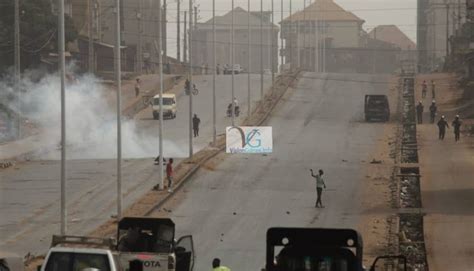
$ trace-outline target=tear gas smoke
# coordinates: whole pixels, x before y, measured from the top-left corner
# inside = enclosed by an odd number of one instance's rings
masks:
[[[90,75],[85,75],[67,83],[66,89],[66,146],[68,159],[115,159],[117,154],[116,106],[115,93],[107,95],[107,91],[104,86],[100,84],[96,78]],[[60,79],[57,74],[44,76],[39,81],[33,81],[31,72],[24,75],[20,87],[24,90],[21,95],[21,111],[23,116],[39,126],[41,131],[45,134],[37,144],[41,152],[35,154],[35,158],[42,159],[59,159],[60,133],[61,127],[60,117],[61,113],[60,86]],[[122,120],[122,152],[124,158],[133,158],[156,157],[158,150],[158,134],[148,134],[138,129],[134,120]],[[185,151],[165,139],[164,146],[165,157],[186,157]],[[0,89],[4,89],[2,96],[12,96],[14,92],[8,84],[0,82]],[[9,102],[8,107],[17,112],[16,103]]]

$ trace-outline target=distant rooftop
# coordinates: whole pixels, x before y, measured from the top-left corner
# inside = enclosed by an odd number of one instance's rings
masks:
[[[261,17],[259,12],[250,12],[250,20],[249,17],[249,12],[240,7],[234,7],[234,28],[237,29],[248,28],[248,23],[249,21],[252,28],[260,27],[262,22],[264,28],[268,28],[272,26],[276,29],[279,27],[274,24],[272,25],[270,20],[269,20],[271,12],[267,11],[263,12],[263,20]],[[232,11],[229,12],[221,16],[214,17],[203,23],[198,23],[198,29],[207,29],[212,28],[213,23],[215,19],[216,28],[219,29],[225,28],[226,29],[231,27],[232,23]]]
[[[416,44],[404,33],[395,25],[380,25],[371,30],[368,34],[370,38],[372,38],[383,41],[391,43],[403,50],[416,50]]]
[[[330,21],[355,21],[363,23],[364,21],[352,13],[345,10],[340,6],[332,0],[316,0],[312,5],[307,6],[305,10],[301,11],[295,13],[283,20],[283,22],[294,21],[317,21],[321,20]]]

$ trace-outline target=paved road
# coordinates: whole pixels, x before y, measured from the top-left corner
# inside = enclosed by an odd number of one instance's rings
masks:
[[[5,250],[23,255],[30,251],[35,254],[46,252],[53,233],[59,233],[59,189],[60,167],[58,160],[41,160],[17,164],[15,167],[0,171],[0,251]],[[102,146],[90,145],[68,151],[70,156],[74,158],[74,151],[80,152],[82,157],[90,152],[97,155],[83,159],[68,161],[68,211],[69,217],[68,234],[84,234],[95,228],[115,213],[116,183],[116,161],[108,158],[115,156],[112,152],[96,152]],[[127,131],[137,128],[138,132],[128,136],[124,133],[124,157],[135,159],[125,159],[123,166],[123,176],[124,206],[126,207],[156,184],[158,178],[157,169],[150,158],[158,154],[158,144],[156,127],[158,122],[150,119],[151,113],[146,110],[139,114],[136,121],[129,124]],[[168,156],[183,157],[187,155],[188,121],[186,112],[187,96],[181,95],[178,100],[179,108],[178,119],[166,121],[165,128],[165,146]],[[201,91],[195,100],[196,113],[200,115],[202,122],[201,136],[197,139],[195,151],[197,151],[210,141],[212,132],[211,123],[211,88],[212,80],[210,76],[196,76],[196,83]],[[218,89],[218,122],[219,134],[230,121],[225,116],[224,106],[230,98],[230,76],[220,76],[217,81]],[[238,75],[236,79],[236,95],[244,111],[246,111],[247,75]],[[252,76],[253,103],[259,98],[259,76]],[[59,157],[58,152],[51,152],[50,157]],[[135,146],[139,144],[147,146],[144,150]],[[266,77],[265,85],[269,87],[269,77]],[[115,133],[115,125],[111,133]],[[134,152],[137,148],[141,151]]]
[[[358,75],[326,75],[322,81],[316,74],[306,73],[295,91],[287,94],[277,107],[267,124],[273,127],[274,153],[270,155],[222,155],[223,161],[215,165],[210,165],[199,172],[177,196],[182,200],[170,203],[171,216],[175,221],[179,235],[194,234],[197,258],[195,271],[209,270],[212,257],[219,257],[234,270],[258,270],[264,266],[265,231],[272,226],[323,227],[356,227],[361,211],[359,193],[364,181],[363,168],[378,136],[382,133],[383,125],[363,122],[363,95],[367,93],[387,93],[387,85],[383,83],[389,78],[382,76]],[[309,168],[325,170],[328,189],[323,196],[324,209],[315,209],[315,184],[310,176]],[[370,84],[373,79],[382,84]]]
[[[188,155],[189,141],[189,97],[185,95],[181,90],[178,94],[178,107],[177,118],[164,121],[165,157],[175,156],[182,157]],[[193,97],[193,104],[194,112],[201,119],[200,136],[193,139],[195,152],[208,145],[212,141],[213,127],[212,90],[212,75],[194,76],[196,86],[199,90],[199,94]],[[226,117],[227,106],[232,101],[230,75],[222,75],[216,77],[216,124],[217,134],[221,134],[225,132],[225,127],[231,125],[231,118]],[[248,94],[248,88],[247,81],[248,75],[245,74],[235,75],[235,96],[238,100],[241,111],[241,115],[235,120],[237,124],[247,116],[247,112],[248,104],[247,100]],[[144,128],[144,133],[149,135],[154,134],[158,135],[158,121],[153,120],[151,106],[136,116],[138,129]],[[251,108],[255,108],[255,104],[260,98],[260,75],[251,75]],[[271,80],[271,76],[265,76],[264,85],[265,89],[270,87]]]

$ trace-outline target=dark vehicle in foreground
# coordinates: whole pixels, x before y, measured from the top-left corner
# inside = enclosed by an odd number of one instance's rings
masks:
[[[365,95],[365,103],[364,107],[365,119],[367,121],[374,120],[389,121],[390,117],[390,111],[388,99],[386,95]]]
[[[298,271],[302,270],[309,271],[383,271],[392,270],[407,271],[407,265],[406,257],[397,255],[395,256],[380,256],[375,259],[370,269],[366,269],[363,265],[363,245],[362,238],[357,231],[350,229],[297,228],[270,228],[267,232],[266,261],[265,271]]]

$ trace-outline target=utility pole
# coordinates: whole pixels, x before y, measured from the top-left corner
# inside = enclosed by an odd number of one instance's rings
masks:
[[[121,20],[121,9],[120,0],[116,0],[116,29],[115,52],[116,85],[117,91],[117,218],[120,219],[122,214],[122,154],[122,142],[121,135],[122,137],[121,120],[121,80]]]
[[[247,105],[248,103],[247,110],[247,116],[250,116],[251,112],[251,27],[250,23],[251,13],[251,9],[250,0],[248,0],[248,69],[248,79],[247,77],[248,84],[247,89],[248,87]]]
[[[187,54],[187,39],[188,35],[187,26],[187,11],[184,11],[184,31],[183,38],[184,36],[183,47],[183,63],[187,63],[188,59]]]
[[[189,0],[189,73],[188,77],[190,84],[189,83],[190,88],[189,97],[189,158],[193,158],[193,132],[192,128],[193,102],[193,95],[192,91],[193,87],[193,68],[192,59],[193,55],[192,48],[192,35],[193,27],[192,29],[193,13],[193,0]]]
[[[167,57],[167,0],[163,0],[163,14],[161,22],[160,22],[162,26],[161,28],[162,38],[162,45],[163,55],[164,61],[168,62]]]
[[[180,19],[180,12],[181,0],[177,0],[177,58],[178,64],[181,60],[181,43],[180,34],[181,36],[180,30],[180,26],[181,22]]]
[[[138,73],[140,74],[142,73],[143,61],[142,63],[143,56],[142,47],[142,0],[138,0],[138,10],[136,15],[137,19],[138,27],[138,44],[137,57]]]
[[[231,122],[232,126],[235,126],[235,107],[236,105],[234,100],[235,94],[235,75],[234,77],[235,71],[234,73],[235,60],[234,31],[234,12],[234,0],[231,1],[232,4],[231,7],[231,15],[232,19],[231,26],[231,96],[232,102],[231,100],[232,108],[232,120]]]
[[[160,10],[158,13],[158,36],[159,40],[158,45],[158,63],[160,83],[159,94],[160,95],[159,102],[159,162],[158,160],[159,166],[159,184],[158,189],[164,189],[164,184],[163,163],[164,159],[163,158],[164,151],[163,150],[163,88],[164,84],[163,71],[163,51],[162,53],[164,35],[163,28],[163,16],[161,16],[161,0],[158,0],[158,7]],[[172,189],[169,186],[168,189]]]
[[[65,71],[65,40],[64,5],[64,0],[59,0],[58,19],[59,20],[58,24],[59,28],[58,37],[59,45],[58,43],[59,55],[59,59],[58,59],[60,71],[61,89],[61,185],[60,183],[61,191],[61,196],[60,200],[61,204],[61,225],[60,229],[61,235],[65,235],[67,231],[67,222],[66,189],[66,114]]]
[[[217,137],[216,118],[217,120],[216,113],[216,74],[217,70],[216,51],[216,36],[215,9],[215,1],[217,0],[213,0],[212,7],[213,11],[212,9],[213,27],[212,25],[213,31],[213,40],[212,44],[213,58],[213,69],[211,69],[213,72],[213,87],[212,91],[213,95],[213,145],[215,148],[216,144]]]
[[[92,1],[94,0],[88,0],[88,22],[88,34],[89,38],[88,43],[88,69],[89,73],[93,73],[94,71],[94,54],[93,35],[92,27],[93,25],[93,14]]]
[[[260,0],[260,46],[260,92],[260,98],[263,103],[264,91],[264,83],[263,74],[264,76],[263,69],[263,57],[264,53],[263,42],[263,0]]]
[[[21,103],[20,80],[20,75],[21,71],[20,66],[20,27],[19,4],[19,0],[15,0],[14,5],[14,21],[15,19],[14,26],[14,76],[15,90],[17,97],[18,110],[17,111],[18,116],[17,119],[17,136],[20,140],[22,131],[21,124]]]

